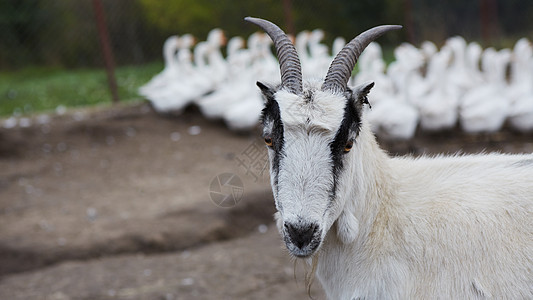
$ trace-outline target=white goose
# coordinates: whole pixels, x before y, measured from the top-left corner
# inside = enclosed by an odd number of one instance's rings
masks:
[[[333,42],[331,54],[331,57],[334,58],[342,49],[346,44],[346,40],[342,37],[337,37]]]
[[[396,94],[390,94],[389,96],[383,99],[371,107],[366,113],[367,118],[371,124],[372,130],[375,133],[379,136],[391,140],[408,140],[414,137],[419,119],[419,115],[418,110],[408,103],[403,95]]]
[[[434,54],[438,52],[438,48],[437,47],[433,42],[429,41],[425,41],[421,43],[421,53],[423,54],[425,61],[429,61],[429,60]]]
[[[139,88],[139,94],[147,98],[154,91],[167,86],[175,77],[179,69],[177,60],[175,58],[175,54],[180,46],[180,40],[177,35],[173,35],[166,39],[164,43],[163,47],[164,69],[160,73],[156,75],[148,82]]]
[[[513,56],[511,66],[511,81],[508,94],[510,102],[510,106],[508,119],[510,126],[520,131],[525,132],[533,131],[533,48],[529,40],[524,38],[517,41],[513,50]]]
[[[279,67],[277,58],[272,52],[271,46],[273,42],[267,34],[262,34],[259,39],[257,55],[253,62],[254,68],[257,75],[256,79],[260,81],[271,82],[276,82],[280,75]]]
[[[470,133],[487,132],[494,132],[499,130],[503,125],[509,109],[509,101],[506,96],[505,92],[507,85],[505,73],[510,57],[510,53],[508,48],[498,52],[491,48],[487,48],[482,55],[482,66],[484,74],[486,78],[486,82],[469,90],[464,96],[460,104],[460,122],[463,130]]]
[[[249,55],[249,51],[245,49],[246,41],[241,37],[237,36],[231,38],[227,44],[227,55],[226,59],[228,67],[228,73],[229,75],[227,79],[231,78],[232,75],[237,71],[245,68],[245,66],[241,63],[245,61],[240,57]]]
[[[232,91],[232,100],[227,107],[223,114],[223,119],[229,128],[236,131],[248,131],[256,127],[259,122],[261,111],[264,105],[262,96],[255,84],[257,79],[273,82],[280,76],[278,64],[276,59],[270,49],[271,40],[266,34],[261,34],[257,40],[253,41],[249,49],[253,54],[251,55],[255,58],[247,69],[241,71],[236,82],[238,86]]]
[[[303,73],[310,78],[319,78],[326,73],[333,58],[329,56],[329,50],[327,46],[321,43],[321,42],[324,37],[324,32],[319,29],[314,29],[310,34],[308,41],[308,47],[310,56],[303,70]]]
[[[301,62],[302,72],[306,72],[306,70],[308,63],[310,59],[310,54],[307,47],[311,34],[309,31],[305,30],[297,34],[295,40],[295,47],[298,53]]]
[[[253,33],[248,40],[248,49],[240,51],[237,48],[234,53],[227,59],[232,62],[229,68],[229,75],[224,83],[216,90],[212,93],[197,100],[196,103],[205,117],[209,119],[218,119],[223,118],[224,114],[233,103],[238,103],[249,94],[248,85],[255,86],[251,80],[255,79],[250,74],[252,60],[257,58],[261,50],[260,45],[263,33]]]
[[[187,106],[200,98],[216,89],[223,81],[227,75],[227,68],[226,63],[220,52],[220,47],[225,44],[226,40],[222,30],[213,28],[210,32],[206,41],[201,45],[199,44],[195,49],[195,56],[196,68],[189,74],[184,74],[180,82],[173,85],[172,94],[173,99],[168,99],[170,104],[166,107],[169,111],[180,112]]]
[[[459,116],[462,128],[469,132],[487,132],[499,130],[506,117],[513,128],[522,131],[533,131],[533,48],[527,39],[518,40],[513,50],[510,83],[506,82],[505,71],[511,55],[508,49],[498,52],[490,48],[484,52],[478,43],[466,43],[462,37],[449,38],[440,52],[433,43],[426,41],[421,44],[420,49],[405,43],[394,50],[396,60],[387,69],[379,44],[371,43],[358,59],[359,72],[349,80],[352,86],[373,80],[377,84],[370,95],[372,108],[368,115],[378,134],[394,139],[407,139],[413,136],[419,120],[421,129],[433,131],[454,127]],[[254,84],[256,80],[271,81],[275,82],[279,76],[278,62],[271,51],[271,41],[265,34],[253,33],[248,40],[249,47],[245,50],[243,38],[235,37],[228,43],[226,60],[219,49],[225,43],[225,37],[220,29],[213,29],[205,42],[201,43],[194,49],[194,65],[190,49],[193,38],[189,35],[168,37],[163,48],[165,63],[164,70],[139,89],[139,93],[151,101],[155,109],[162,112],[180,111],[192,101],[196,102],[206,117],[223,119],[232,130],[249,130],[257,124],[262,104],[261,96]],[[330,55],[327,46],[320,44],[325,32],[317,29],[311,32],[303,31],[296,36],[295,46],[300,56],[304,73],[316,77],[321,76],[329,66],[331,59],[345,44],[344,38],[337,38],[332,45]],[[481,52],[483,72],[478,68]]]
[[[390,64],[387,70],[387,74],[394,84],[395,90],[399,92],[401,90],[407,88],[406,84],[422,80],[422,76],[419,69],[424,65],[424,57],[418,49],[412,45],[407,43],[404,43],[396,48],[395,47],[394,54],[396,60]]]
[[[204,94],[218,88],[227,79],[228,73],[228,68],[227,63],[224,58],[221,52],[221,47],[226,45],[227,40],[224,33],[221,29],[216,28],[210,31],[207,38],[208,48],[207,57],[209,64],[208,68],[205,71],[208,73],[205,79],[207,79],[209,87],[206,87],[203,94]]]
[[[354,79],[353,86],[357,86],[366,82],[372,81],[376,83],[372,91],[371,96],[372,100],[371,105],[376,105],[378,102],[394,93],[394,86],[392,80],[385,74],[386,64],[382,56],[382,50],[379,44],[375,42],[372,42],[366,47],[365,51],[363,51],[358,60],[358,64],[359,70]]]
[[[194,56],[196,67],[195,72],[188,77],[182,85],[183,89],[180,98],[188,104],[214,91],[226,80],[228,73],[228,69],[227,64],[222,55],[220,48],[226,43],[226,39],[222,30],[217,28],[210,31],[206,41],[198,44],[195,49]]]
[[[428,64],[426,80],[425,84],[427,88],[427,94],[421,96],[417,102],[420,113],[420,128],[427,131],[436,131],[449,129],[454,127],[458,118],[459,90],[447,81],[448,77],[446,72],[451,55],[451,51],[447,48],[444,48],[432,56]]]
[[[470,89],[483,83],[483,76],[479,68],[480,58],[483,51],[482,47],[476,42],[472,42],[467,45],[465,56],[465,61],[466,71],[468,75],[468,79],[469,85],[467,85],[467,88]]]
[[[240,86],[243,90],[240,94],[244,96],[230,106],[228,108],[223,114],[223,118],[226,124],[231,130],[238,131],[248,131],[256,127],[259,122],[261,112],[264,106],[262,96],[255,86],[252,82],[246,86]]]
[[[228,104],[222,114],[222,117],[229,128],[234,131],[248,131],[256,127],[259,122],[261,111],[263,107],[263,102],[261,94],[254,84],[254,80],[256,77],[256,70],[257,66],[252,65],[251,57],[255,54],[250,51],[246,51],[247,56],[241,57],[241,62],[242,68],[235,68],[232,73],[234,89],[227,91],[230,93],[231,101],[224,101]],[[257,42],[252,41],[252,49],[257,46]],[[227,61],[234,61],[230,56]]]
[[[384,93],[379,101],[375,101],[371,98],[372,107],[366,114],[372,126],[372,130],[381,137],[392,140],[406,140],[410,139],[415,135],[417,126],[419,121],[419,112],[409,101],[409,87],[411,79],[417,76],[419,69],[423,62],[423,58],[419,51],[413,46],[409,44],[403,44],[395,49],[395,56],[397,60],[391,64],[387,70],[387,74],[391,80],[394,86],[394,90],[390,93]]]
[[[467,48],[467,44],[465,40],[460,36],[456,36],[451,38],[447,40],[444,47],[449,47],[451,50],[453,55],[449,69],[446,71],[447,77],[447,81],[453,86],[459,89],[459,93],[462,94],[481,83],[482,82],[473,82],[472,73],[468,67],[466,54]]]
[[[194,77],[196,70],[192,65],[192,59],[190,49],[196,40],[190,35],[184,35],[180,40],[178,53],[174,56],[174,60],[178,61],[176,70],[169,79],[166,85],[153,90],[146,96],[156,111],[162,113],[167,113],[172,112],[179,113],[191,102],[189,96],[191,92],[191,86],[188,84],[190,79]]]

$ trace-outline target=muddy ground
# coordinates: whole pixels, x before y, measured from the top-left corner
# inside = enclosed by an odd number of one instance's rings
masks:
[[[274,208],[267,175],[264,171],[265,153],[257,134],[235,134],[226,129],[222,122],[207,122],[193,107],[181,116],[163,116],[155,114],[146,103],[105,108],[82,109],[51,116],[50,120],[35,117],[32,126],[25,128],[0,128],[0,299],[299,299],[308,297],[304,282],[304,265],[290,259],[273,225],[272,216]],[[491,151],[508,152],[533,152],[533,134],[525,135],[507,131],[494,134],[467,135],[456,130],[436,135],[420,134],[413,141],[398,143],[382,141],[382,145],[393,154],[420,154]],[[242,182],[230,197],[220,205],[218,195],[230,193],[210,183],[221,173],[236,174]],[[311,293],[316,300],[325,298],[318,282],[312,286]]]

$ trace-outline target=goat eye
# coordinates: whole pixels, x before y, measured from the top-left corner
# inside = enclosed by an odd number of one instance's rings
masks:
[[[352,149],[353,145],[353,141],[348,141],[345,146],[344,149],[344,153],[347,153]]]
[[[266,145],[269,147],[272,147],[273,146],[273,142],[271,138],[270,137],[266,137],[264,140]]]

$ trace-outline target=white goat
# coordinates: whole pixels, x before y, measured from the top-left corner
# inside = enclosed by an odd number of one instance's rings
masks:
[[[533,299],[533,155],[488,154],[427,158],[390,158],[378,145],[363,114],[363,106],[373,83],[362,85],[354,89],[347,88],[347,83],[358,56],[370,42],[384,33],[400,26],[379,26],[363,33],[348,43],[333,61],[324,81],[303,83],[299,59],[293,45],[281,29],[268,21],[254,18],[245,19],[262,27],[274,41],[280,63],[282,84],[276,87],[257,82],[266,99],[263,114],[263,134],[269,150],[271,181],[277,212],[278,226],[289,252],[297,257],[317,260],[316,274],[330,299]]]

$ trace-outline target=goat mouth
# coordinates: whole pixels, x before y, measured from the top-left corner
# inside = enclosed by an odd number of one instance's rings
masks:
[[[301,248],[297,246],[285,235],[284,238],[285,243],[287,248],[292,255],[298,258],[307,258],[311,256],[316,252],[319,247],[321,243],[321,239],[320,237],[316,237],[311,240],[307,245]]]

